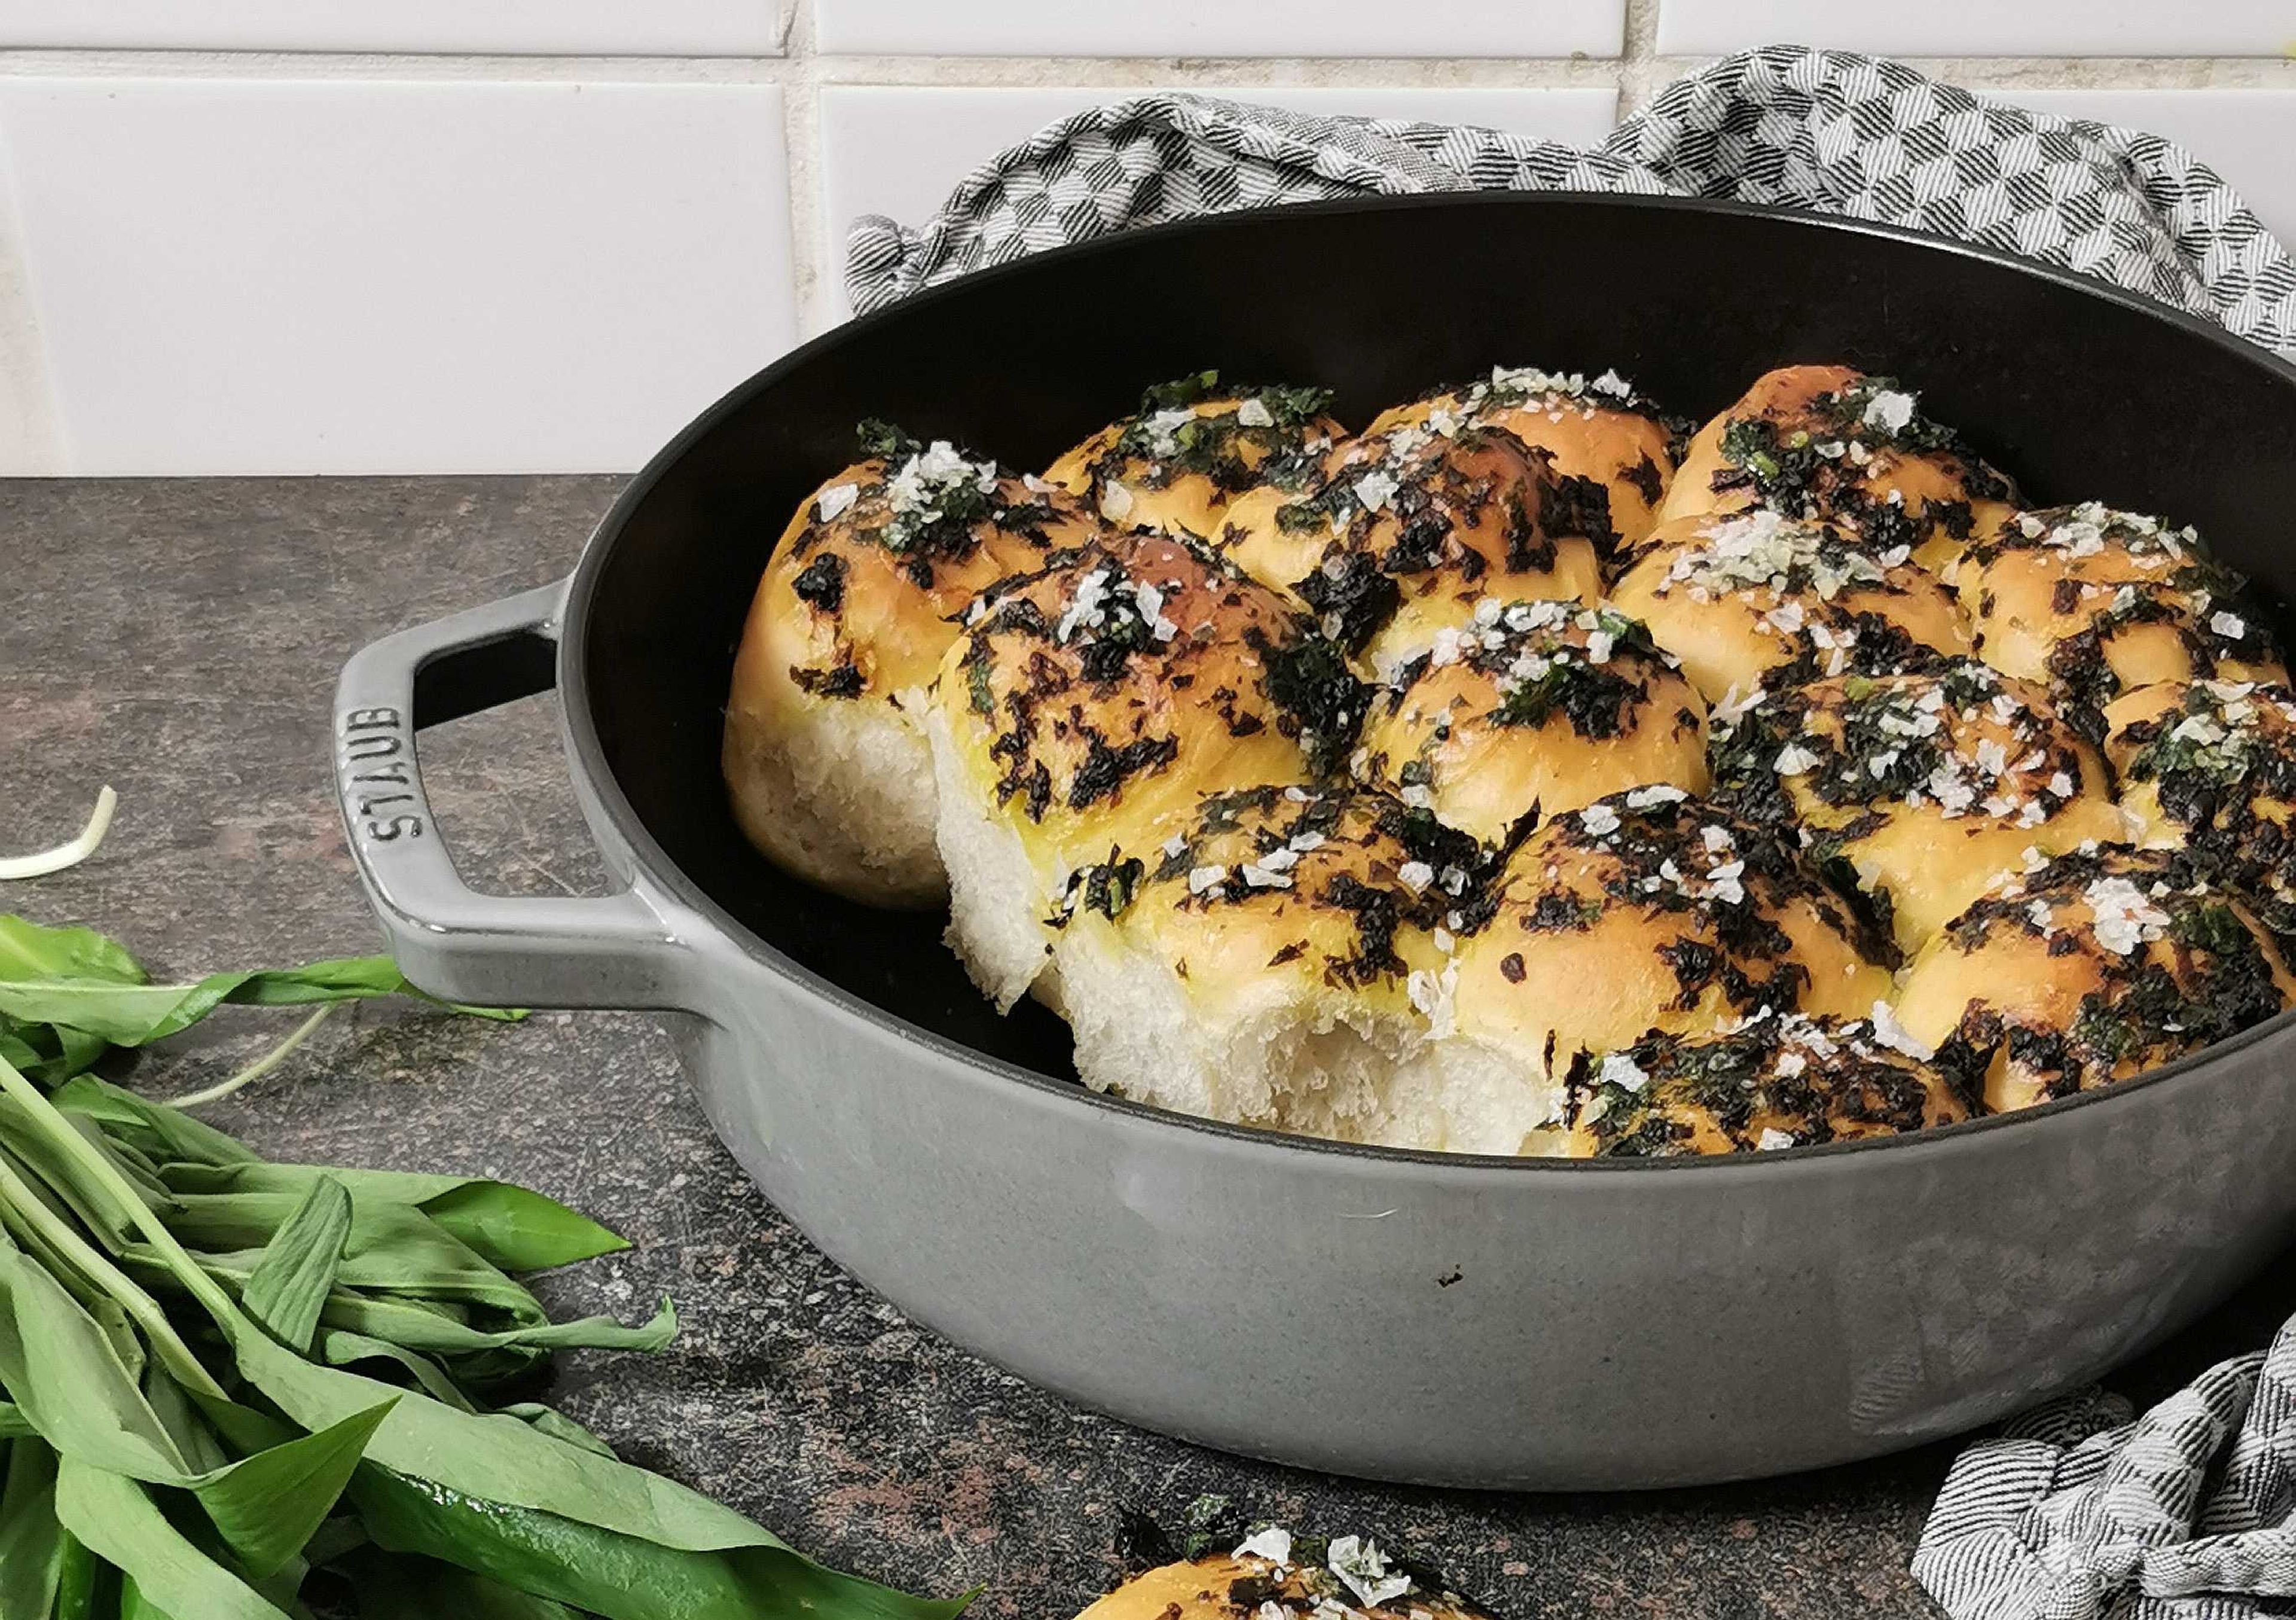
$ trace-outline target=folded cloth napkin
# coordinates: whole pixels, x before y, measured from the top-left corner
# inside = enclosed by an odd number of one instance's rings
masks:
[[[866,216],[851,227],[846,274],[853,308],[872,311],[930,284],[1044,249],[1207,212],[1368,194],[1477,189],[1578,190],[1702,195],[1832,212],[1955,236],[2093,275],[2211,319],[2263,346],[2296,354],[2296,264],[2218,176],[2174,143],[2139,132],[1999,105],[1889,61],[1775,45],[1729,58],[1672,84],[1592,151],[1471,127],[1300,114],[1193,95],[1154,95],[1086,111],[1054,125],[976,169],[921,230]],[[2133,1423],[2126,1402],[2092,1391],[2049,1404],[1964,1453],[1950,1472],[1914,1558],[1915,1575],[1956,1620],[2236,1620],[2296,1610],[2296,1324],[2266,1353],[2226,1361]]]
[[[857,219],[849,235],[847,280],[852,308],[866,312],[963,273],[1051,247],[1203,213],[1358,195],[1456,190],[1579,190],[1699,195],[1833,212],[1952,235],[2087,273],[2203,316],[2267,347],[2296,351],[2296,263],[2213,171],[2175,144],[2151,135],[1997,104],[1887,60],[1773,45],[1731,57],[1671,84],[1593,150],[1472,127],[1300,114],[1195,95],[1160,94],[1087,111],[1052,126],[976,169],[920,230],[873,215]]]

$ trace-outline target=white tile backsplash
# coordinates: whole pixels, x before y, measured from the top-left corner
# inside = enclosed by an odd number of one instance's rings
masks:
[[[1094,0],[815,0],[817,47],[824,53],[914,54],[1136,57],[1489,57],[1617,56],[1623,47],[1625,0],[1164,0],[1153,5],[1097,3]]]
[[[2226,180],[2284,243],[2296,240],[2296,90],[2235,89],[2109,90],[2083,88],[1982,93],[2044,111],[2134,127],[2172,139],[2196,153]]]
[[[339,52],[762,55],[778,53],[784,37],[787,0],[0,0],[0,46]]]
[[[1151,93],[1151,87],[1064,86],[999,88],[836,86],[822,91],[822,153],[825,265],[824,312],[833,317],[845,312],[840,275],[846,232],[856,216],[874,212],[914,226],[933,212],[970,170],[1054,121],[1092,106]],[[1207,93],[1322,115],[1345,114],[1471,124],[1580,144],[1600,141],[1615,122],[1617,94],[1609,87],[1528,88],[1227,86]]]
[[[686,418],[789,344],[794,332],[781,92],[772,86],[34,78],[0,81],[0,121],[28,246],[31,303],[49,358],[63,441],[73,471],[94,473],[576,470],[633,468]]]
[[[2296,10],[2285,0],[2206,0],[2182,4],[2141,0],[1660,0],[1656,45],[1660,54],[1705,56],[1780,41],[1924,58],[1962,55],[2073,56],[2277,56],[2296,48]]]

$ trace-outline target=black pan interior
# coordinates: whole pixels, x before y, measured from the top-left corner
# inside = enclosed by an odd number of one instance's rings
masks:
[[[1502,364],[1622,373],[1677,412],[1705,417],[1770,366],[1832,360],[1900,376],[2041,503],[2093,498],[2198,525],[2220,555],[2282,601],[2296,583],[2283,504],[2296,465],[2296,371],[2195,321],[2095,286],[1954,246],[1835,222],[1675,200],[1495,193],[1318,206],[1217,217],[1033,259],[964,281],[827,335],[745,383],[646,471],[602,530],[577,587],[575,665],[568,683],[579,761],[607,770],[689,898],[714,905],[814,972],[894,1015],[980,1051],[1056,1077],[1072,1075],[1064,1026],[1033,1005],[997,1019],[939,942],[940,917],[876,912],[826,896],[777,872],[742,840],[726,810],[717,762],[722,706],[742,618],[774,541],[801,498],[851,456],[853,424],[874,415],[1032,469],[1133,405],[1143,385],[1211,366],[1235,380],[1316,382],[1336,389],[1335,414],[1352,425],[1411,392]]]

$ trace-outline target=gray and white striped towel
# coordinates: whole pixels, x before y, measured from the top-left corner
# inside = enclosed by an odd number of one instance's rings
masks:
[[[1205,212],[1368,194],[1477,189],[1562,189],[1700,195],[1816,210],[1956,236],[2088,274],[2210,318],[2263,346],[2296,354],[2296,263],[2216,173],[2160,136],[1996,104],[1885,60],[1775,45],[1730,58],[1671,85],[1592,151],[1480,129],[1391,120],[1321,119],[1189,94],[1148,95],[1063,119],[973,171],[922,229],[869,216],[851,227],[847,275],[852,307],[865,312],[972,270],[1051,247]],[[2296,1610],[2296,1324],[2267,1353],[2224,1363],[2133,1423],[2126,1402],[2093,1392],[2053,1403],[1968,1451],[1953,1468],[1916,1550],[1914,1574],[1956,1620],[2236,1620]]]

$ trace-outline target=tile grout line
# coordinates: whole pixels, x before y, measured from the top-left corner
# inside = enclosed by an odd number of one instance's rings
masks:
[[[827,218],[826,166],[824,160],[823,112],[816,57],[812,48],[815,33],[814,0],[793,0],[784,42],[785,57],[793,66],[783,92],[787,170],[785,180],[791,219],[793,316],[800,342],[825,328],[835,305],[834,283],[840,257],[831,238],[833,224]]]

